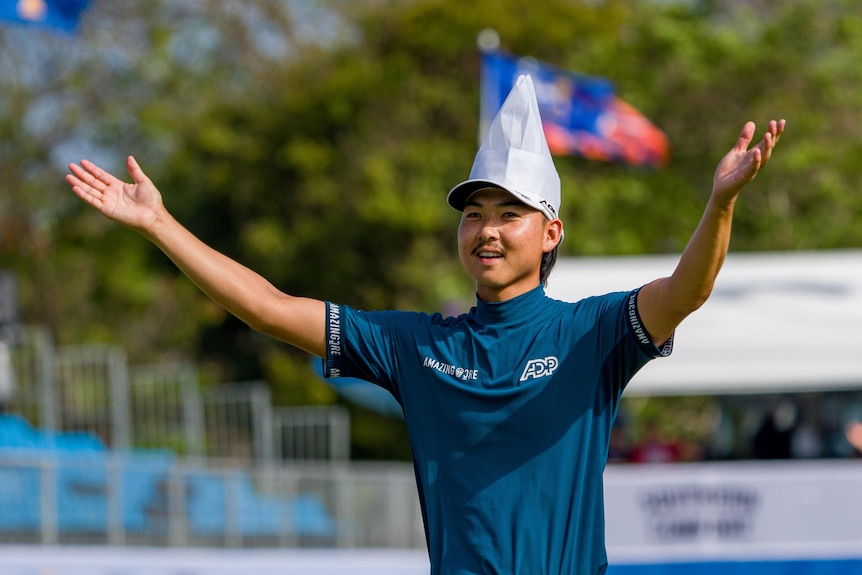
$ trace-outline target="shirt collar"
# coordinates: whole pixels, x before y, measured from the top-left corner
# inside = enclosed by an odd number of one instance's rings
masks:
[[[507,324],[523,322],[534,315],[534,311],[545,298],[544,284],[541,284],[531,290],[513,298],[500,302],[487,302],[477,299],[476,307],[472,311],[475,318],[479,323],[487,325],[492,324]]]

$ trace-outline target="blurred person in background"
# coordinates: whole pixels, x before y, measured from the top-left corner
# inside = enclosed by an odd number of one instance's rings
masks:
[[[630,460],[635,463],[672,463],[680,460],[680,446],[675,442],[669,440],[664,437],[655,421],[649,421],[645,423],[642,440],[635,446],[630,455]]]

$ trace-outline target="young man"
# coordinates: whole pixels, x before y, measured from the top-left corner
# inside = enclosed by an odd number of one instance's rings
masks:
[[[771,121],[763,139],[750,149],[755,124],[746,123],[734,148],[719,162],[707,208],[672,277],[658,279],[638,289],[567,303],[546,298],[543,287],[564,232],[559,217],[560,183],[544,138],[531,79],[521,76],[503,106],[476,156],[470,179],[449,191],[448,202],[463,212],[457,238],[460,260],[476,282],[477,304],[469,313],[456,317],[396,311],[362,312],[348,307],[284,294],[256,273],[206,246],[176,221],[164,207],[160,194],[132,157],[126,161],[133,183],[125,183],[87,161],[71,165],[67,179],[77,195],[108,217],[138,231],[162,249],[203,291],[253,328],[324,358],[328,377],[358,376],[387,388],[401,404],[408,427],[433,574],[592,574],[606,571],[602,481],[610,434],[622,391],[632,376],[652,358],[669,354],[675,326],[706,301],[728,248],[733,207],[739,193],[767,161],[785,123]]]

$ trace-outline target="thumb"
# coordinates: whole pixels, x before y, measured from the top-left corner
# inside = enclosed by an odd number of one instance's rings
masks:
[[[736,150],[743,152],[747,150],[752,140],[755,133],[756,127],[755,123],[751,121],[746,122],[741,131],[736,144]]]
[[[136,184],[140,184],[147,179],[147,177],[133,156],[127,156],[126,167],[128,172]]]

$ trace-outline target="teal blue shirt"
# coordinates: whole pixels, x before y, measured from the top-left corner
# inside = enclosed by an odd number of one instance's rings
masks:
[[[397,311],[363,312],[328,302],[326,376],[360,377],[388,389],[401,404],[409,433],[431,564],[431,574],[594,574],[606,571],[602,474],[607,457],[609,437],[623,389],[632,376],[651,358],[670,353],[670,340],[660,351],[642,328],[637,309],[637,292],[615,293],[571,303],[552,300],[541,287],[502,303],[479,302],[469,313],[456,317]]]

